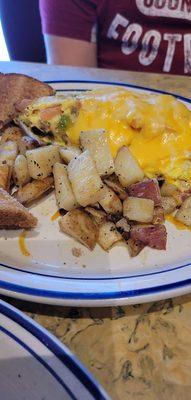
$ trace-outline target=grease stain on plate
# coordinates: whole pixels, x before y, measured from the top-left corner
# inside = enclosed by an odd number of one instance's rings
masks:
[[[58,219],[61,215],[59,210],[57,210],[51,217],[51,221],[54,221]]]
[[[24,230],[19,236],[19,247],[22,254],[23,255],[27,257],[31,255],[26,245],[26,244],[25,240],[27,235],[27,231]]]

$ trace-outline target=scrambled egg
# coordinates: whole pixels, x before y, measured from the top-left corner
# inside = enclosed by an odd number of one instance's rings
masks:
[[[139,162],[146,175],[150,178],[161,175],[170,182],[181,181],[191,182],[191,113],[184,104],[177,100],[172,96],[167,95],[149,94],[144,94],[132,92],[119,88],[106,88],[83,93],[76,96],[59,96],[42,98],[29,106],[24,113],[20,116],[20,120],[30,127],[35,127],[41,130],[46,141],[54,141],[60,144],[66,143],[67,137],[74,144],[78,144],[80,131],[103,128],[107,131],[110,147],[114,157],[119,148],[124,145],[128,145],[133,154]]]

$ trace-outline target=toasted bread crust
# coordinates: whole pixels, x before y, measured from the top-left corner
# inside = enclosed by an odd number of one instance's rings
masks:
[[[9,229],[30,228],[34,228],[37,224],[37,218],[32,215],[29,211],[14,198],[9,195],[6,191],[0,188],[0,229]]]
[[[47,84],[39,81],[35,79],[22,74],[11,73],[9,74],[2,74],[1,72],[0,77],[0,129],[9,122],[14,118],[15,118],[19,110],[18,111],[17,105],[26,99],[30,102],[31,101],[42,96],[49,96],[54,94],[54,90]]]

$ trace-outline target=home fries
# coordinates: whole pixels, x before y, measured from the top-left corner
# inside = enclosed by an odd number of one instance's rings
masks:
[[[153,93],[149,94],[128,90],[121,87],[106,87],[102,89],[61,95],[57,95],[50,86],[23,75],[9,74],[0,76],[0,93],[3,92],[5,101],[1,105],[0,115],[1,123],[0,158],[0,228],[34,228],[38,220],[25,208],[50,191],[54,190],[60,217],[58,222],[60,230],[77,240],[91,250],[98,244],[107,252],[115,243],[125,242],[131,256],[136,256],[146,246],[160,250],[166,250],[167,233],[165,225],[166,218],[186,229],[191,226],[191,111],[181,102],[173,96]],[[22,227],[17,217],[18,211],[22,217]],[[15,89],[18,80],[21,91]],[[13,94],[10,104],[6,99],[11,97],[11,89]],[[15,219],[12,215],[15,206]]]

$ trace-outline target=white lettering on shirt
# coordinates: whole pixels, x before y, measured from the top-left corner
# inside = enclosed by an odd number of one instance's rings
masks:
[[[186,20],[191,21],[191,0],[136,0],[136,4],[139,11],[146,16],[157,17],[177,18]]]
[[[142,50],[140,51],[139,58],[139,62],[143,65],[147,66],[151,64],[155,59],[158,53],[159,48],[161,40],[161,33],[155,30],[151,30],[147,32],[146,32],[143,38],[142,43]]]
[[[97,43],[97,37],[98,27],[96,22],[92,27],[91,34],[91,42],[93,43]]]
[[[128,55],[134,52],[136,49],[138,45],[138,43],[142,33],[142,29],[141,25],[137,24],[138,23],[133,23],[128,26],[122,38],[122,44],[121,48],[122,52],[126,55]]]
[[[176,44],[176,42],[180,42],[182,39],[182,35],[180,34],[169,34],[165,33],[164,36],[164,40],[168,41],[168,44],[166,56],[163,68],[164,73],[165,72],[170,72],[174,56]]]
[[[119,33],[117,31],[118,26],[127,27],[129,23],[128,19],[127,19],[120,14],[117,14],[113,20],[110,26],[107,34],[108,38],[118,39]]]
[[[191,34],[185,34],[184,37],[184,56],[185,60],[184,67],[184,73],[186,74],[191,73]]]
[[[143,29],[140,24],[134,23],[129,24],[129,20],[124,17],[120,14],[117,14],[114,18],[109,28],[107,36],[111,39],[117,40],[121,43],[121,50],[123,54],[127,56],[136,52],[138,45],[141,47],[139,54],[137,50],[137,56],[140,63],[145,66],[149,66],[153,63],[157,56],[162,57],[160,53],[160,45],[162,48],[162,40],[168,42],[167,49],[164,61],[163,70],[165,72],[170,72],[173,65],[177,42],[180,42],[181,50],[184,55],[184,59],[182,59],[182,66],[185,74],[191,74],[191,34],[169,33],[164,33],[162,37],[160,32],[156,30],[148,30],[141,39]],[[154,4],[161,8],[163,0],[144,0],[145,7],[150,7]],[[175,2],[180,0],[168,0],[169,7],[174,8],[176,4]],[[121,40],[121,32],[116,31],[119,26],[126,29]],[[188,5],[191,0],[183,0],[187,2]]]

